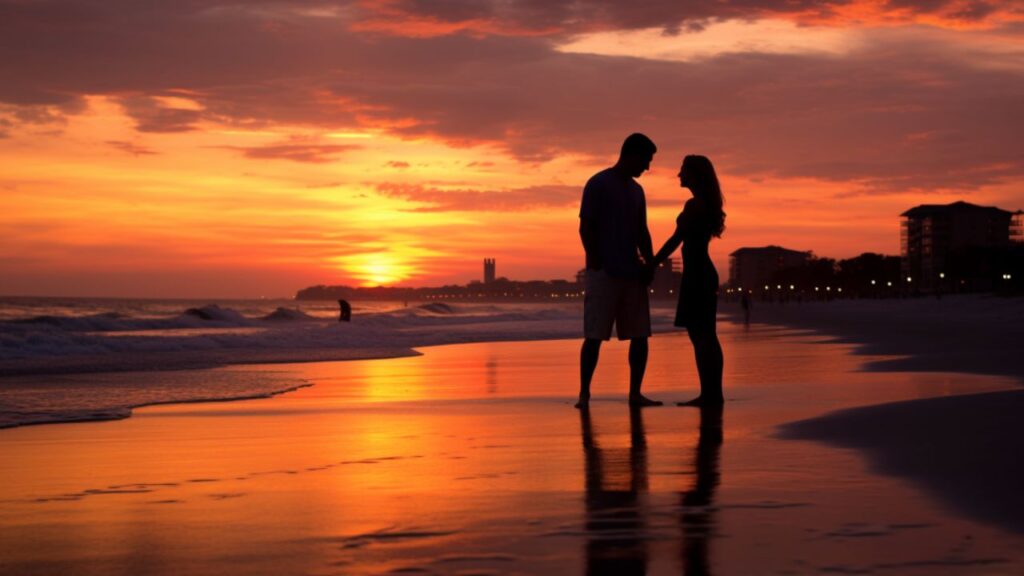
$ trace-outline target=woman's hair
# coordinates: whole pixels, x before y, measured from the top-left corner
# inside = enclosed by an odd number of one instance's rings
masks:
[[[725,227],[724,223],[726,214],[723,210],[724,199],[716,173],[711,162],[707,157],[699,155],[686,155],[683,161],[683,170],[688,176],[688,180],[692,183],[691,187],[696,198],[700,199],[709,209],[709,227],[712,235],[720,238]]]

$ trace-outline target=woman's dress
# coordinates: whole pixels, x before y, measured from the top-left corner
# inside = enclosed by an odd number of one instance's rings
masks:
[[[719,284],[719,276],[709,255],[709,244],[712,236],[710,227],[711,215],[705,213],[705,209],[700,201],[691,198],[686,204],[682,212],[677,219],[677,226],[684,232],[682,251],[683,269],[675,321],[675,325],[693,330],[715,330],[715,322],[717,311],[717,296]]]

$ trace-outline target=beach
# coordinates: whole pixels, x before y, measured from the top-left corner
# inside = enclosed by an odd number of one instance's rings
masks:
[[[1024,298],[1011,298],[982,294],[900,299],[862,299],[776,303],[753,302],[750,318],[752,322],[806,329],[829,335],[837,341],[855,344],[859,353],[890,356],[866,365],[866,369],[890,371],[943,371],[1014,376],[1024,379],[1024,363],[1020,357],[1021,344],[1024,340]],[[722,305],[722,313],[736,321],[743,321],[743,313],[738,303]]]
[[[1024,570],[1018,498],[1010,493],[1018,476],[1012,416],[1021,380],[1010,374],[908,369],[906,360],[867,351],[850,336],[840,342],[838,323],[831,335],[767,323],[767,307],[756,307],[753,325],[721,321],[727,402],[723,414],[669,406],[630,412],[625,403],[626,345],[606,344],[595,378],[593,408],[584,414],[571,408],[578,381],[578,339],[465,343],[415,348],[422,355],[387,359],[226,366],[195,371],[193,376],[227,382],[262,377],[309,385],[265,399],[161,405],[135,409],[126,420],[17,427],[3,430],[0,569],[5,574],[282,574],[532,574],[547,573],[752,574],[1016,574]],[[645,392],[664,401],[686,400],[697,391],[691,350],[685,333],[671,331],[653,337]],[[1004,404],[988,427],[978,427],[994,402]],[[978,490],[979,479],[997,472],[1003,476]],[[931,437],[930,450],[914,449]]]

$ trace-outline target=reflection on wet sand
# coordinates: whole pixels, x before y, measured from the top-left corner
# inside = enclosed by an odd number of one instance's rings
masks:
[[[944,506],[938,495],[918,492],[914,483],[873,473],[857,452],[777,437],[777,425],[864,404],[1010,389],[1016,381],[956,374],[868,373],[857,370],[867,358],[850,355],[850,347],[765,328],[727,325],[720,332],[741,362],[729,364],[729,428],[724,431],[721,414],[672,407],[629,413],[621,393],[629,371],[626,354],[611,354],[594,379],[595,400],[588,414],[570,408],[578,376],[578,341],[492,343],[432,348],[422,356],[391,360],[271,366],[259,370],[316,383],[311,387],[262,401],[154,406],[118,422],[28,427],[0,431],[0,571],[5,576],[44,574],[195,576],[309,574],[714,574],[1024,574],[1024,547],[1020,534]],[[678,353],[686,335],[653,337],[646,387],[665,400],[690,398],[697,379],[690,356]],[[900,445],[915,447],[934,425],[919,426],[909,413],[892,421],[904,430]],[[869,424],[843,420],[865,434],[885,434],[874,408]],[[955,425],[950,431],[970,450],[991,448]],[[254,367],[209,371],[211,380],[254,371]],[[991,479],[978,498],[997,495]],[[943,422],[962,422],[930,411]]]
[[[625,448],[603,448],[595,432],[590,409],[580,410],[581,432],[585,466],[584,483],[584,497],[586,509],[586,575],[609,574],[626,575],[647,573],[649,566],[649,543],[658,531],[649,520],[652,508],[648,501],[650,461],[642,409],[631,409],[629,415],[629,445]],[[720,481],[720,452],[723,441],[723,411],[721,405],[700,409],[699,432],[692,468],[685,462],[684,469],[693,470],[694,486],[679,493],[679,520],[682,531],[680,542],[680,563],[683,574],[704,575],[713,573],[713,564],[709,551],[711,539],[716,535],[714,496]]]
[[[713,573],[709,549],[709,545],[716,527],[713,500],[720,478],[719,460],[721,446],[723,442],[723,407],[719,406],[707,406],[700,409],[700,423],[698,441],[694,460],[695,480],[693,488],[680,494],[681,509],[680,520],[682,531],[681,549],[683,574],[704,575]]]
[[[589,409],[580,410],[582,440],[585,466],[586,541],[586,575],[604,575],[645,574],[647,568],[646,523],[639,496],[648,490],[648,468],[646,440],[641,409],[633,408],[630,412],[630,444],[627,450],[601,448],[594,433]]]

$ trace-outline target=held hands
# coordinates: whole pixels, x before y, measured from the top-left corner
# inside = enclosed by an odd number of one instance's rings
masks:
[[[653,262],[644,262],[641,268],[640,280],[643,286],[646,287],[650,286],[653,280],[655,274],[656,266]]]

